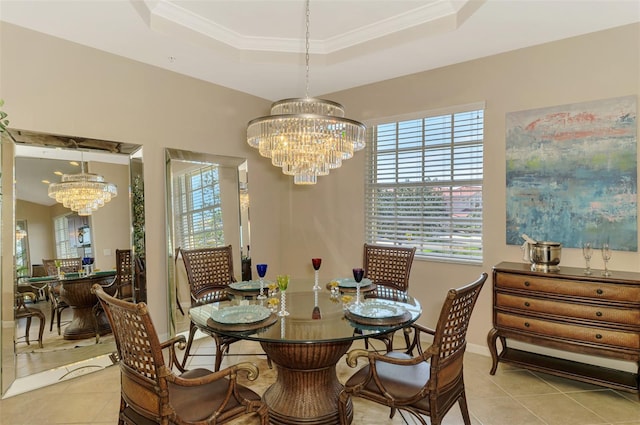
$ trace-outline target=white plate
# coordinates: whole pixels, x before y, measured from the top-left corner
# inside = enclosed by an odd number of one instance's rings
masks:
[[[407,312],[406,308],[402,305],[391,302],[385,302],[377,300],[371,300],[358,304],[354,304],[349,307],[349,311],[353,314],[361,317],[373,319],[383,319],[399,317],[403,315]]]
[[[217,310],[211,312],[211,318],[218,323],[229,324],[246,324],[259,322],[266,319],[271,315],[271,311],[267,307],[256,305],[243,305],[239,306],[232,306]]]
[[[259,290],[260,288],[260,281],[258,280],[254,280],[250,281],[234,282],[229,285],[232,289],[243,291],[248,291]],[[265,280],[264,286],[267,287],[267,283]]]
[[[355,279],[351,278],[343,278],[341,279],[336,279],[334,280],[338,282],[338,286],[344,288],[356,288],[356,283]],[[362,288],[368,286],[372,284],[371,280],[367,278],[363,278],[361,282],[360,283],[360,287]]]

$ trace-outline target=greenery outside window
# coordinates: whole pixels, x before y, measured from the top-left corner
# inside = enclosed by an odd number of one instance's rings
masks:
[[[367,149],[366,181],[365,188],[366,239],[367,243],[416,247],[416,258],[481,264],[483,258],[482,245],[483,138],[484,102],[451,108],[377,120],[368,123],[371,133]]]
[[[16,220],[16,255],[15,260],[17,277],[29,276],[30,271],[30,263],[28,239],[27,226],[27,220]]]
[[[219,170],[217,165],[203,166],[199,164],[196,168],[187,170],[173,177],[174,214],[176,226],[176,244],[184,249],[194,249],[220,246],[224,244],[223,220],[219,179]]]

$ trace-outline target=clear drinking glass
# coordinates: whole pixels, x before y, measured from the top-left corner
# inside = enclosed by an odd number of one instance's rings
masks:
[[[608,269],[608,263],[610,260],[612,256],[612,252],[610,248],[609,243],[604,243],[601,250],[602,252],[602,256],[604,263],[604,270],[601,275],[606,276],[606,277],[611,276],[611,272]]]
[[[281,296],[280,306],[281,308],[278,314],[280,316],[288,316],[290,313],[286,309],[286,291],[289,283],[290,277],[287,275],[277,275],[277,281]]]
[[[591,275],[592,273],[590,266],[590,261],[593,253],[592,246],[590,242],[586,242],[582,244],[582,252],[586,263],[586,267],[584,271],[585,276],[586,275]]]
[[[318,291],[321,289],[319,285],[319,269],[321,265],[322,259],[320,258],[312,258],[312,264],[315,272],[314,273],[314,284],[313,289],[314,291]]]
[[[256,267],[260,282],[260,292],[258,296],[257,295],[257,299],[266,299],[267,297],[264,293],[264,278],[266,274],[267,270],[267,264],[257,264]]]

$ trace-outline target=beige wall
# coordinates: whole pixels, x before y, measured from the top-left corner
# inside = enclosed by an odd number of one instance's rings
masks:
[[[28,236],[30,260],[30,264],[42,264],[42,258],[54,258],[56,252],[51,249],[54,247],[53,232],[53,225],[49,207],[25,201],[17,201],[16,202],[16,220],[27,219]]]
[[[91,242],[95,260],[94,267],[103,270],[116,269],[116,249],[128,249],[132,247],[130,198],[129,188],[130,182],[129,166],[103,163],[91,162],[88,168],[88,172],[95,173],[103,176],[105,181],[115,184],[118,189],[118,195],[103,207],[96,211],[90,216]]]
[[[285,271],[294,276],[312,276],[310,257],[323,257],[322,278],[347,275],[353,266],[361,264],[364,237],[363,204],[364,153],[360,153],[312,187],[294,187],[290,179],[248,147],[245,141],[246,121],[268,113],[268,101],[4,24],[0,24],[0,88],[13,128],[131,142],[144,145],[144,163],[149,299],[153,318],[161,333],[167,331],[166,259],[164,217],[164,146],[216,154],[247,157],[249,162],[251,203],[251,251],[254,263],[268,262],[270,275]],[[521,260],[519,248],[505,245],[505,112],[638,94],[640,74],[639,59],[640,25],[630,26],[512,52],[324,96],[344,104],[349,118],[364,120],[485,100],[485,188],[484,195],[485,261],[483,266],[465,266],[416,260],[411,277],[412,292],[419,297],[426,311],[420,322],[432,325],[447,288],[467,282],[502,260]],[[491,321],[491,283],[484,289],[471,327],[470,342],[483,346]],[[616,252],[610,266],[615,269],[638,270],[638,254]],[[582,265],[581,256],[575,249],[564,249],[562,265]]]

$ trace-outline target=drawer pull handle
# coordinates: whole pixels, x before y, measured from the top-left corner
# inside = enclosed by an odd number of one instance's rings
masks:
[[[602,312],[598,311],[597,313],[596,311],[596,316],[601,317],[602,316]]]
[[[529,326],[530,328],[530,325],[527,321],[526,323],[525,321],[524,326],[528,328]]]
[[[601,289],[597,289],[596,293],[600,295],[602,295],[604,291]]]
[[[597,334],[595,335],[596,339],[602,339],[602,335],[601,334]]]
[[[530,307],[530,303],[529,302],[525,302],[524,304],[526,307]]]
[[[530,282],[529,281],[525,281],[524,284],[527,288],[528,287],[530,286]]]

